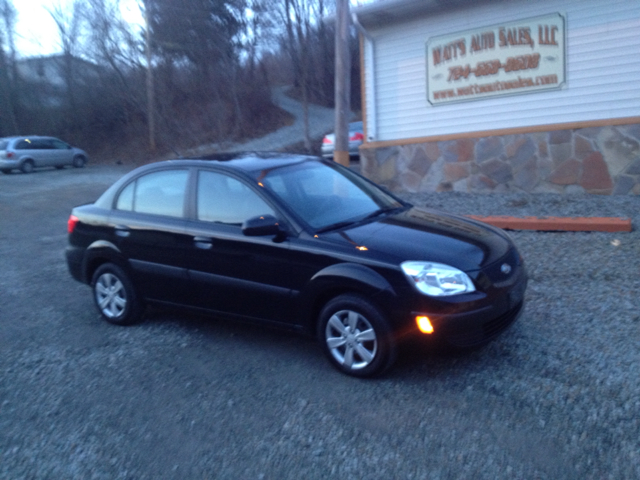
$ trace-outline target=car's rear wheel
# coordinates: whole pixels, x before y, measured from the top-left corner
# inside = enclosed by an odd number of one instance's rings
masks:
[[[140,320],[144,309],[142,302],[140,302],[133,286],[129,278],[122,268],[112,263],[107,263],[102,265],[95,271],[92,281],[92,285],[95,303],[102,317],[109,322],[118,325],[127,325],[132,324]]]
[[[373,304],[359,295],[348,294],[339,296],[328,302],[320,313],[318,327],[318,336],[324,351],[335,367],[347,374],[359,377],[368,377],[381,374],[392,364],[395,358],[395,344],[391,329],[383,313]]]
[[[21,171],[26,174],[31,173],[33,172],[34,168],[34,163],[30,160],[26,160],[21,166]]]
[[[85,166],[86,160],[83,156],[79,155],[73,158],[73,166],[76,168],[81,168]]]

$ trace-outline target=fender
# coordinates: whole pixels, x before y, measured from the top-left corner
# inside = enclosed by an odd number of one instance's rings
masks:
[[[357,282],[365,285],[371,289],[377,291],[386,290],[395,295],[393,288],[384,277],[369,267],[360,264],[350,263],[339,263],[327,267],[321,270],[314,275],[310,282],[312,284],[321,280],[330,278],[334,280],[341,278],[348,282]]]
[[[97,240],[87,247],[83,262],[82,270],[86,283],[90,283],[93,272],[102,261],[96,262],[96,260],[107,260],[118,264],[124,266],[125,262],[123,262],[120,249],[114,243],[104,240]]]
[[[118,253],[119,254],[121,253],[120,249],[113,243],[109,241],[105,240],[97,240],[92,243],[87,247],[87,251],[89,252],[95,249],[106,248],[111,249]]]
[[[327,267],[317,272],[299,293],[297,297],[299,308],[303,313],[302,318],[307,320],[305,328],[313,328],[318,312],[329,299],[339,294],[348,292],[359,293],[370,298],[381,296],[387,297],[387,301],[381,303],[389,303],[388,298],[397,298],[397,293],[389,282],[380,274],[369,267],[360,264],[350,263],[339,263]]]

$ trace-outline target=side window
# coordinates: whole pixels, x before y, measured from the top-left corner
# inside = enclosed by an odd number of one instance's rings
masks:
[[[31,142],[27,139],[19,141],[16,145],[16,150],[23,150],[32,149]]]
[[[128,184],[121,192],[117,200],[116,209],[121,210],[133,211],[133,201],[136,183],[135,181]]]
[[[183,216],[188,170],[171,170],[151,173],[141,177],[128,185],[121,191],[116,203],[116,208],[120,210],[126,210],[144,213],[177,217]]]
[[[33,141],[33,148],[40,150],[49,150],[53,149],[53,145],[51,140],[49,139],[39,139]]]
[[[240,225],[246,220],[257,215],[274,214],[273,209],[248,186],[236,179],[223,174],[207,171],[200,171],[198,176],[197,199],[197,219],[204,221],[236,225]]]
[[[51,141],[54,149],[63,150],[65,150],[69,148],[69,145],[62,141],[57,139],[52,139]]]

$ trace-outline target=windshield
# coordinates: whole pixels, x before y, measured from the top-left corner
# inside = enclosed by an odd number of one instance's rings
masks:
[[[320,162],[311,161],[273,169],[263,173],[260,181],[294,211],[299,217],[316,231],[347,225],[382,212],[403,207],[402,203],[375,186],[348,171],[339,171],[338,169]]]

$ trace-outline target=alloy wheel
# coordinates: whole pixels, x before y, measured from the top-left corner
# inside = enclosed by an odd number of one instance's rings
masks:
[[[126,290],[123,284],[117,276],[109,272],[106,272],[98,277],[95,286],[96,301],[103,315],[108,318],[117,318],[123,315],[126,308],[127,302]]]
[[[365,368],[375,360],[378,349],[378,340],[372,324],[361,314],[352,310],[340,310],[332,315],[326,325],[325,332],[325,340],[329,351],[334,359],[341,365],[351,370],[357,370]]]

